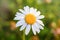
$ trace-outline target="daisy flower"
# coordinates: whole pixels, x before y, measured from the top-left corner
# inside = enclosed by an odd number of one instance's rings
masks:
[[[42,30],[44,25],[43,22],[39,19],[43,19],[44,17],[44,15],[39,15],[41,14],[40,11],[36,11],[38,10],[32,7],[30,9],[29,6],[25,6],[24,9],[19,9],[20,12],[17,12],[15,16],[14,20],[18,20],[17,24],[16,22],[16,27],[21,26],[20,28],[20,32],[21,31],[25,29],[25,34],[28,35],[30,31],[31,27],[32,29],[32,31],[35,36],[37,32],[38,33],[39,33],[41,28]]]

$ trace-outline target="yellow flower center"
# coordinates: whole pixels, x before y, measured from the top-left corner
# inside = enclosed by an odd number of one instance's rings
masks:
[[[25,22],[28,24],[34,24],[36,20],[36,17],[32,14],[27,14],[25,17]]]

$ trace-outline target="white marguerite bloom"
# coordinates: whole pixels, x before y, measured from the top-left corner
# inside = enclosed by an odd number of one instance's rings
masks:
[[[15,16],[14,20],[20,20],[16,23],[16,27],[21,26],[20,31],[24,30],[25,28],[25,34],[28,35],[28,33],[29,33],[31,28],[32,28],[33,34],[36,35],[36,33],[39,33],[41,28],[42,30],[44,25],[43,22],[39,19],[43,19],[45,17],[43,15],[39,15],[41,14],[40,11],[36,11],[38,10],[32,7],[30,9],[29,6],[25,6],[24,9],[25,10],[19,9],[20,12],[17,12]]]

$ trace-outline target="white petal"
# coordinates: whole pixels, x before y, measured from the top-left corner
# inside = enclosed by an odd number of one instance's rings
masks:
[[[16,25],[16,27],[20,26],[24,24],[24,23],[23,19],[22,21],[18,21]]]
[[[34,14],[36,17],[39,15],[39,11],[38,13],[36,8],[35,10],[32,6],[32,8],[30,8],[30,13]]]
[[[37,11],[37,9],[34,10]]]
[[[20,17],[18,16],[13,19],[15,20],[23,20],[24,18],[24,16]]]
[[[30,8],[30,13],[35,13],[33,11],[35,10],[32,8]]]
[[[37,28],[35,27],[37,26],[34,27],[36,32],[39,33],[41,31]]]
[[[15,20],[19,20],[24,19],[25,15],[18,13],[17,13],[15,18],[13,19]]]
[[[21,9],[19,9],[20,12],[24,14],[25,14],[25,11]]]
[[[22,14],[18,12],[17,11],[15,16],[20,16]]]
[[[32,30],[34,35],[36,35],[36,32],[34,28],[34,25],[32,25]]]
[[[24,16],[24,14],[18,12],[17,11],[15,16]]]
[[[38,22],[37,25],[39,28],[40,29],[44,29]]]
[[[36,17],[38,17],[40,15],[40,11],[37,11],[37,9],[34,9],[33,12]]]
[[[25,32],[26,35],[28,35],[28,33],[29,33],[31,28],[30,25],[27,25]]]
[[[30,13],[34,14],[35,16],[36,11],[36,9],[35,11],[33,7],[30,8]]]
[[[40,30],[36,24],[33,25],[36,32],[39,33],[40,31]]]
[[[43,19],[44,17],[45,16],[41,15],[36,18],[38,19]]]
[[[40,25],[44,26],[43,22],[40,20],[36,20]]]
[[[25,13],[26,11],[26,14],[29,13],[29,7],[27,6],[25,7],[24,8]]]
[[[36,13],[38,17],[41,13],[39,12],[41,11],[38,11]]]
[[[21,25],[20,31],[24,30],[27,25],[25,22],[22,26]]]
[[[40,33],[40,31],[41,30],[37,29],[37,33]]]
[[[15,16],[14,20],[20,20],[22,18],[16,17]]]
[[[38,27],[37,23],[33,24],[35,25],[38,30],[40,28]]]

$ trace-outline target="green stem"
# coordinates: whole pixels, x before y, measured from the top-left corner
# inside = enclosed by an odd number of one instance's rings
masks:
[[[23,40],[25,40],[25,30],[23,30]]]

